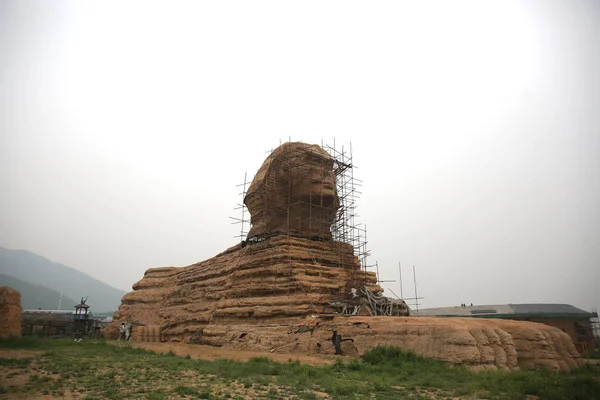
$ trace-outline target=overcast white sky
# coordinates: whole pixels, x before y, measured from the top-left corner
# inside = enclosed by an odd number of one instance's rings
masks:
[[[382,279],[397,279],[397,262],[403,262],[405,281],[412,279],[411,266],[416,265],[422,306],[535,302],[569,303],[587,309],[600,306],[600,7],[599,1],[342,2],[126,2],[0,1],[0,247],[25,249],[83,271],[126,291],[151,267],[187,265],[210,257],[234,244],[237,227],[229,224],[245,172],[253,176],[270,149],[289,138],[311,143],[352,143],[358,176],[365,181],[359,211],[368,228],[372,262],[378,261]],[[404,285],[405,297],[413,296],[413,287]],[[397,294],[398,284],[389,284]]]

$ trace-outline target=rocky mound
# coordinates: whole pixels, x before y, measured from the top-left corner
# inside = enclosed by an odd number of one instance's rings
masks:
[[[21,323],[22,319],[21,296],[19,292],[7,286],[0,287],[0,339],[15,338],[21,338]]]
[[[491,319],[420,317],[365,317],[322,316],[308,317],[286,326],[212,325],[203,330],[200,342],[204,344],[283,353],[322,354],[336,354],[334,333],[339,342],[341,355],[359,356],[366,350],[381,345],[396,346],[423,356],[478,369],[495,369],[510,370],[543,368],[553,371],[569,371],[580,365],[580,357],[568,335],[557,328],[533,322]]]

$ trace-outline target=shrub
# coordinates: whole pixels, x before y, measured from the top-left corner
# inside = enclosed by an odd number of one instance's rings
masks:
[[[418,356],[413,353],[408,352],[396,347],[388,346],[379,346],[365,352],[362,358],[363,361],[369,364],[375,365],[380,364],[389,364],[400,365],[405,362],[426,361],[422,357]]]
[[[199,392],[196,388],[189,386],[180,385],[176,387],[175,386],[174,392],[180,395],[195,395]]]

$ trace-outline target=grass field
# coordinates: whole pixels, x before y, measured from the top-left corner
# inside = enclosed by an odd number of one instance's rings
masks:
[[[48,340],[38,339],[0,343],[0,398],[45,399],[57,398],[76,399],[146,399],[150,400],[173,399],[316,399],[322,398],[345,399],[527,399],[600,399],[600,365],[587,365],[572,373],[561,374],[538,371],[504,372],[499,371],[473,372],[465,368],[449,366],[441,362],[425,359],[390,348],[377,348],[369,352],[361,359],[342,359],[333,365],[317,367],[293,362],[277,363],[264,358],[255,358],[246,363],[227,360],[207,361],[166,354],[158,354],[126,345],[114,345],[101,341],[86,341],[78,343],[68,340]]]

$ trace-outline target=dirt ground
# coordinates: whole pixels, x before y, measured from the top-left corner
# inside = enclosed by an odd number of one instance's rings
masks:
[[[0,349],[0,359],[4,358],[5,359],[15,359],[34,358],[43,354],[45,352],[39,351],[35,351],[15,349]]]
[[[30,383],[31,373],[24,371],[20,368],[2,368],[0,371],[0,382],[7,387],[22,387],[27,385]],[[86,396],[82,394],[74,394],[67,390],[64,394],[59,397],[49,395],[15,394],[13,393],[9,395],[0,395],[0,399],[16,399],[39,400],[53,400],[57,399],[74,400],[82,399]],[[20,359],[35,358],[44,354],[44,351],[39,351],[4,349],[0,349],[0,359]]]
[[[229,359],[239,361],[246,361],[256,357],[265,357],[277,362],[287,362],[290,360],[312,365],[326,365],[335,363],[335,358],[331,356],[321,356],[294,354],[283,354],[266,352],[243,350],[223,348],[204,345],[161,342],[129,342],[132,347],[141,348],[153,351],[157,353],[168,353],[170,350],[179,356],[189,356],[194,359],[202,359],[211,361],[218,359]],[[115,345],[120,345],[124,342],[111,341],[107,343]]]
[[[11,394],[10,397],[0,397],[0,399],[15,400],[17,399],[22,400],[83,400],[88,397],[87,395],[78,393],[73,393],[69,391],[65,391],[62,395],[58,396],[52,395],[31,395],[30,393],[22,394]]]
[[[73,391],[65,387],[58,393],[54,393],[51,386],[55,382],[60,381],[61,375],[49,372],[38,364],[40,358],[44,356],[47,352],[16,349],[0,349],[0,359],[12,360],[32,360],[29,365],[0,366],[0,400],[83,400],[89,398],[97,398],[86,391]],[[222,358],[233,359],[243,361],[260,356],[283,362],[289,361],[290,357],[279,354],[266,354],[261,352],[228,350],[207,346],[170,343],[139,343],[107,342],[113,345],[120,346],[131,344],[132,347],[148,349],[156,353],[167,353],[172,351],[177,355],[182,357],[189,356],[194,359],[216,360]],[[184,379],[171,384],[169,379],[165,379],[164,385],[160,386],[153,385],[152,389],[159,389],[173,392],[173,386],[192,385],[199,387],[210,387],[212,391],[224,393],[247,400],[258,398],[266,398],[267,394],[281,390],[282,386],[269,385],[249,386],[247,382],[219,382],[217,376],[208,374],[199,375],[194,371],[183,371],[179,377]],[[325,364],[333,362],[323,358],[298,356],[291,359],[314,364]],[[168,395],[157,395],[160,399],[191,398],[184,393],[174,394]],[[326,399],[330,398],[328,394],[309,390],[317,399]],[[96,377],[105,375],[110,369],[104,368],[95,372]],[[116,382],[119,382],[122,376],[127,376],[125,371],[117,370]],[[39,387],[35,390],[23,390],[37,382]],[[134,398],[147,398],[137,393],[131,393]],[[40,382],[40,377],[49,379]],[[275,399],[283,396],[282,392]]]

